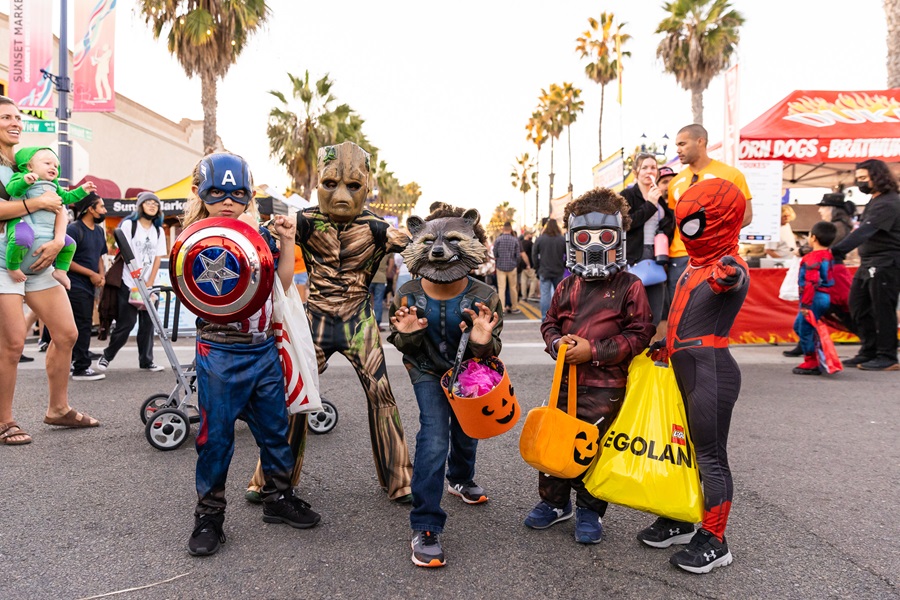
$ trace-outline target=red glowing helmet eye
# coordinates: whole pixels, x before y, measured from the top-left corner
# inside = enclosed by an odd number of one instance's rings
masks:
[[[585,245],[589,242],[591,238],[590,234],[584,231],[576,233],[576,242],[581,245]]]
[[[615,240],[615,233],[611,230],[603,230],[600,235],[600,240],[603,244],[607,245],[613,243]]]

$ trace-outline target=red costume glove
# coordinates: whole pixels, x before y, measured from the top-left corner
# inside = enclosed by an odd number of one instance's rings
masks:
[[[654,362],[669,363],[669,353],[666,340],[665,338],[650,345],[646,355],[650,357]]]
[[[711,274],[706,280],[715,294],[720,294],[733,288],[740,280],[740,269],[736,260],[731,256],[724,256],[716,263]]]

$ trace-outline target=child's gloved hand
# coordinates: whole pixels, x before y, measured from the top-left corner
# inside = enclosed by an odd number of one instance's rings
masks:
[[[729,290],[739,282],[740,274],[740,270],[737,261],[731,256],[723,256],[715,265],[711,274],[707,279],[707,281],[714,293],[719,294]]]
[[[400,307],[390,319],[392,326],[400,333],[413,333],[425,329],[429,323],[425,317],[419,318],[417,314],[417,308],[414,306],[409,308],[405,307]]]
[[[499,322],[499,315],[495,312],[492,313],[488,307],[482,303],[476,302],[474,305],[478,311],[477,313],[471,309],[464,309],[464,313],[468,315],[472,322],[472,330],[470,336],[470,341],[477,344],[488,344],[491,340],[493,330]],[[463,321],[460,325],[461,330],[465,332],[467,325]]]
[[[648,349],[646,356],[650,357],[654,362],[667,363],[669,362],[669,353],[667,345],[666,337],[651,344]]]

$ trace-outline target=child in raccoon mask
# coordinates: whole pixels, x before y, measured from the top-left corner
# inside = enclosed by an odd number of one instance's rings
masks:
[[[412,479],[413,508],[410,517],[412,530],[412,562],[421,567],[440,567],[447,563],[438,537],[443,529],[447,515],[440,507],[445,469],[449,492],[471,505],[488,501],[483,489],[473,481],[477,442],[462,431],[441,388],[440,376],[452,367],[464,328],[463,314],[471,319],[472,329],[464,358],[496,356],[501,351],[502,309],[499,297],[491,287],[469,276],[470,271],[482,264],[486,256],[485,237],[478,212],[444,205],[423,220],[415,215],[406,222],[413,241],[402,254],[411,273],[420,277],[403,284],[392,303],[389,341],[401,351],[413,385],[420,412],[420,421]]]
[[[655,330],[646,293],[639,277],[623,270],[626,264],[624,233],[630,225],[626,200],[610,190],[598,187],[565,206],[567,267],[572,273],[557,286],[541,328],[547,351],[555,361],[560,344],[567,344],[565,363],[578,365],[577,382],[570,382],[564,377],[559,393],[558,407],[566,411],[569,385],[577,385],[577,419],[598,424],[601,440],[619,412],[625,393],[626,380],[631,359],[647,347]],[[602,538],[602,519],[608,503],[592,496],[584,487],[582,478],[562,479],[539,473],[540,501],[525,519],[525,525],[533,529],[545,529],[576,514],[575,538],[578,543],[597,544]],[[576,492],[577,511],[573,511],[570,495],[573,488]]]

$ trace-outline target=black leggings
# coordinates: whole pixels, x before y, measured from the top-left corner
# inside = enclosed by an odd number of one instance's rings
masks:
[[[724,533],[733,495],[733,483],[727,455],[727,443],[733,409],[741,388],[741,371],[727,348],[700,347],[681,350],[672,354],[671,358],[674,374],[685,402],[691,439],[694,446],[703,488],[705,509],[703,527],[721,539]]]

